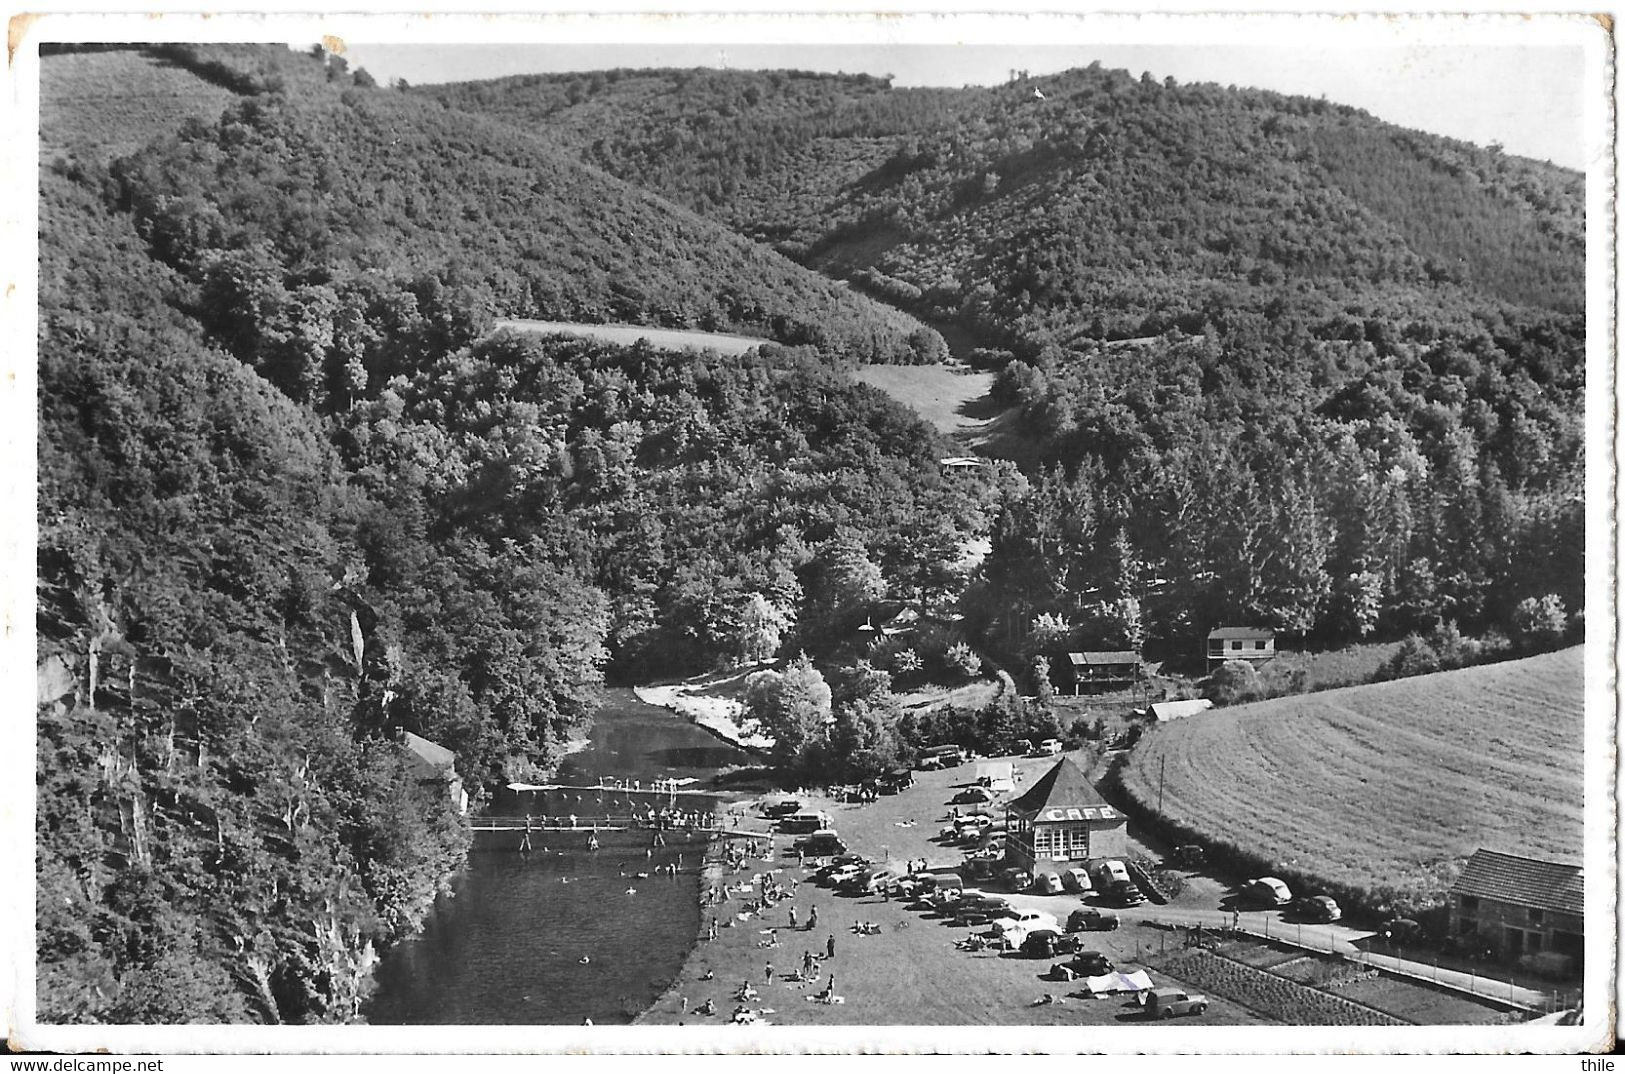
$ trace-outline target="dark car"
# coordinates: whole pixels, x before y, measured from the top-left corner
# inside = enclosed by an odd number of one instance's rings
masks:
[[[1293,902],[1288,911],[1288,916],[1307,922],[1326,923],[1338,921],[1342,916],[1340,908],[1334,899],[1324,895],[1301,897]]]
[[[1381,935],[1385,940],[1397,944],[1410,944],[1419,942],[1424,939],[1423,929],[1418,922],[1407,918],[1395,918],[1385,923],[1381,931]]]
[[[1100,895],[1106,903],[1121,907],[1129,907],[1136,906],[1144,901],[1144,896],[1136,884],[1131,881],[1114,881],[1101,890]]]
[[[1051,968],[1051,976],[1059,978],[1087,977],[1098,976],[1114,971],[1115,966],[1107,956],[1098,951],[1078,951],[1066,962],[1057,964]]]
[[[962,791],[953,797],[950,804],[958,805],[965,804],[984,804],[993,801],[993,795],[987,790],[977,787],[973,787]]]
[[[1069,936],[1050,929],[1036,929],[1025,936],[1020,945],[1020,951],[1023,956],[1031,958],[1053,958],[1058,955],[1076,952],[1080,941],[1074,936]]]
[[[807,856],[814,857],[832,856],[845,854],[849,848],[835,833],[821,831],[797,839],[793,847]]]
[[[1121,923],[1118,915],[1091,907],[1074,910],[1067,919],[1066,926],[1069,931],[1112,931],[1118,929]]]

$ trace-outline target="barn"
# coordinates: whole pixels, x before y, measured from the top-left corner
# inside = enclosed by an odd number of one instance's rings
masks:
[[[1583,955],[1583,874],[1581,866],[1542,861],[1480,848],[1472,855],[1448,895],[1451,935],[1482,937],[1508,962],[1526,959],[1569,962],[1577,966]]]
[[[1125,848],[1127,817],[1102,799],[1078,767],[1064,756],[1024,793],[1006,804],[1006,858],[1010,863],[1033,871],[1038,864],[1082,861],[1091,858],[1122,856]]]

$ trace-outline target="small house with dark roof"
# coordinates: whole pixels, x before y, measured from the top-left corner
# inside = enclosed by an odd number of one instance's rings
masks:
[[[1103,800],[1078,767],[1069,759],[1064,757],[1006,807],[1006,858],[1010,863],[1032,871],[1045,864],[1075,862],[1093,858],[1122,856],[1125,849],[1127,817]]]
[[[1207,669],[1210,673],[1226,662],[1233,660],[1242,660],[1256,664],[1272,659],[1277,655],[1275,645],[1275,630],[1267,627],[1221,626],[1210,631],[1207,636],[1205,650]]]
[[[1091,651],[1069,652],[1058,662],[1059,687],[1070,687],[1074,695],[1086,690],[1121,689],[1139,681],[1143,674],[1140,654],[1132,650],[1118,651]]]
[[[1471,857],[1447,896],[1451,935],[1481,937],[1505,960],[1514,962],[1529,956],[1553,955],[1570,958],[1577,966],[1583,957],[1583,872],[1580,866],[1543,861],[1479,848]]]
[[[441,785],[453,808],[460,814],[466,813],[468,797],[455,768],[456,753],[414,733],[402,730],[398,737],[409,774],[420,784]]]

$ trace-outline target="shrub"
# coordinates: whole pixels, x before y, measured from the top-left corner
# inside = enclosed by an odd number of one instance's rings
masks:
[[[1430,673],[1441,669],[1441,659],[1427,639],[1412,633],[1404,639],[1399,648],[1380,668],[1377,676],[1379,680],[1388,680]]]
[[[1513,639],[1524,649],[1541,650],[1553,648],[1562,642],[1567,630],[1567,615],[1561,598],[1553,593],[1538,597],[1530,597],[1520,601],[1512,613]]]
[[[943,658],[946,667],[949,671],[968,678],[978,675],[982,669],[982,659],[969,644],[962,642],[955,642],[947,648]]]

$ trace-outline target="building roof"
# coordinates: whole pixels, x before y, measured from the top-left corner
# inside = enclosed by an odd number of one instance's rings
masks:
[[[401,743],[407,754],[407,763],[410,770],[420,779],[439,779],[455,777],[454,765],[456,756],[454,752],[414,733],[402,732]]]
[[[1069,661],[1073,666],[1137,664],[1141,661],[1138,652],[1129,651],[1093,651],[1071,652],[1066,654]]]
[[[1184,700],[1157,702],[1148,706],[1148,712],[1155,720],[1162,722],[1191,716],[1212,708],[1214,703],[1211,699],[1201,698]]]
[[[1451,894],[1478,897],[1539,909],[1578,914],[1583,913],[1583,872],[1580,866],[1542,861],[1479,848],[1469,859],[1461,875],[1451,889]]]
[[[1064,757],[1021,795],[1009,802],[1008,809],[1024,815],[1034,815],[1044,810],[1056,808],[1077,808],[1086,811],[1083,819],[1115,819],[1120,815],[1105,803],[1078,767],[1069,759]]]
[[[1273,628],[1263,627],[1223,626],[1211,630],[1207,636],[1209,640],[1231,640],[1272,639],[1276,633]]]

